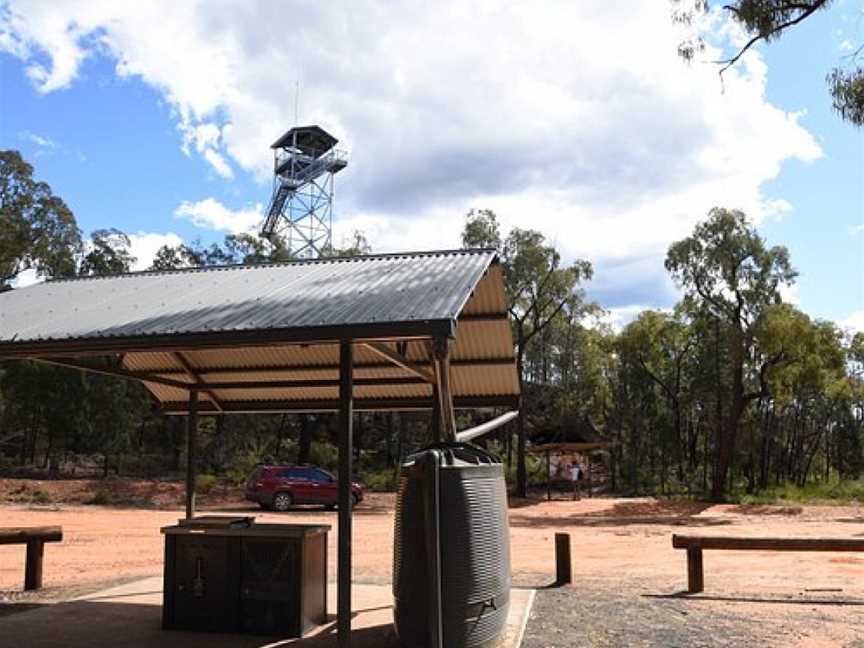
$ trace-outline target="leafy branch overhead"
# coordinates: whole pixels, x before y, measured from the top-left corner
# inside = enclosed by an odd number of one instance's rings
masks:
[[[761,41],[768,42],[778,39],[791,29],[816,14],[827,9],[833,4],[833,0],[737,0],[721,5],[721,10],[735,23],[742,28],[748,39],[733,55],[713,62],[720,66],[720,75],[739,62],[745,53]],[[857,126],[864,125],[864,67],[861,63],[862,46],[839,60],[838,65],[827,74],[826,79],[834,108],[843,119]],[[709,13],[712,7],[710,0],[672,0],[673,6],[672,19],[676,22],[693,28],[700,16]],[[696,33],[680,43],[678,48],[679,56],[688,61],[692,61],[697,53],[705,49],[705,42],[701,33]]]

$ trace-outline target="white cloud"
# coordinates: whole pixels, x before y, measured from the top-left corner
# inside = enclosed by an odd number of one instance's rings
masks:
[[[619,333],[642,312],[651,308],[647,306],[633,304],[623,307],[607,309],[599,318],[599,322],[610,327],[614,332]]]
[[[778,290],[784,303],[790,304],[795,306],[799,306],[801,301],[799,284],[796,283],[791,285],[780,284]]]
[[[229,164],[223,156],[211,148],[209,148],[204,151],[204,157],[222,178],[229,179],[233,178],[233,171]]]
[[[174,212],[176,217],[184,218],[189,220],[198,227],[235,233],[248,232],[255,230],[261,223],[263,219],[263,209],[261,204],[250,205],[238,210],[232,210],[227,207],[217,200],[211,197],[197,202],[184,201]]]
[[[19,134],[19,138],[27,141],[39,147],[47,149],[52,149],[57,147],[57,145],[50,137],[36,134],[29,131],[23,131]]]
[[[841,328],[853,333],[864,332],[864,309],[861,309],[854,312],[844,319],[839,322]]]
[[[785,160],[813,161],[823,154],[814,137],[801,125],[802,113],[785,111],[766,101],[767,67],[757,51],[748,53],[720,86],[714,65],[684,65],[677,56],[678,28],[671,24],[668,5],[657,0],[531,4],[468,2],[320,3],[295,7],[264,1],[121,3],[108,0],[68,0],[49,3],[19,0],[0,16],[0,46],[37,69],[31,76],[44,93],[73,83],[85,58],[99,52],[114,58],[118,75],[138,77],[160,91],[175,111],[183,150],[203,156],[222,177],[231,178],[233,165],[265,181],[271,173],[270,143],[293,122],[295,79],[301,79],[302,122],[322,124],[352,149],[351,165],[338,176],[336,233],[361,227],[377,250],[457,246],[463,215],[470,207],[493,207],[506,225],[540,228],[570,257],[587,257],[597,264],[596,284],[611,306],[667,303],[672,293],[661,261],[670,242],[687,234],[713,205],[742,208],[758,221],[790,210],[782,196],[764,196],[761,186],[778,175]],[[232,211],[212,199],[182,204],[177,213],[201,226],[236,231],[257,226],[261,208]],[[290,39],[276,26],[298,18]],[[734,29],[726,29],[727,39],[740,37]]]
[[[166,233],[140,232],[128,235],[130,240],[130,252],[136,259],[132,269],[134,271],[145,270],[151,266],[156,253],[162,246],[166,245],[174,247],[180,245],[183,241],[180,236],[172,232]]]

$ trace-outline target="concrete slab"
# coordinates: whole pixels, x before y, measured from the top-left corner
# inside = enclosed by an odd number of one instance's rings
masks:
[[[67,602],[46,605],[23,612],[0,617],[0,646],[36,648],[80,648],[98,646],[121,646],[132,648],[275,648],[282,645],[297,648],[332,648],[336,646],[335,618],[332,614],[336,606],[336,588],[333,582],[328,588],[328,607],[334,620],[302,639],[286,639],[203,633],[161,631],[162,578],[154,577],[115,587]],[[390,585],[353,584],[352,648],[398,648],[399,643],[392,626],[392,598]],[[511,604],[506,633],[499,648],[519,648],[535,593],[529,589],[513,589],[511,595]]]

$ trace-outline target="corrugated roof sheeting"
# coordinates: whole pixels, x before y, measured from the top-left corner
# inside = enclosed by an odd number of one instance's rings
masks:
[[[497,320],[495,321],[466,321],[458,324],[456,339],[451,351],[453,360],[493,358],[513,358],[514,351],[513,347],[509,320]]]
[[[30,288],[0,295],[0,339],[17,327],[25,335],[137,335],[142,332],[200,332],[228,326],[245,327],[306,326],[313,322],[355,324],[392,318],[456,319],[455,342],[451,348],[451,385],[454,398],[470,399],[471,404],[519,395],[502,273],[491,252],[401,255],[256,267],[131,275],[121,277],[44,284],[44,292],[33,293]],[[282,403],[286,411],[327,409],[339,398],[337,385],[265,385],[279,381],[335,381],[339,378],[339,343],[292,343],[257,345],[251,344],[221,347],[191,346],[180,351],[134,350],[122,354],[122,368],[140,377],[157,376],[171,381],[203,384],[200,395],[204,411],[218,410],[206,384],[232,383],[231,389],[212,389],[212,394],[229,411],[278,411]],[[354,343],[354,380],[391,380],[385,384],[355,384],[354,397],[369,405],[387,402],[389,408],[403,400],[411,409],[431,402],[432,386],[361,343]],[[398,343],[384,342],[391,351],[403,348],[406,358],[431,373],[430,340],[410,338]],[[171,384],[143,383],[169,411],[182,411],[189,392]],[[41,300],[59,299],[50,310],[55,321],[35,323],[24,331],[23,322]],[[17,293],[27,308],[14,314],[4,313],[5,295]],[[83,320],[72,326],[63,323],[70,313]],[[61,286],[72,291],[59,300]],[[151,311],[143,307],[148,300],[156,304]]]
[[[450,252],[373,256],[255,266],[240,266],[132,274],[98,278],[52,281],[0,294],[0,344],[55,340],[290,329],[311,327],[356,326],[383,323],[455,319],[468,296],[494,259],[494,251],[455,251]]]
[[[488,271],[474,289],[473,293],[462,311],[462,315],[495,314],[505,314],[509,311],[505,293],[501,288],[503,284],[503,273],[500,264],[495,264],[489,267]]]
[[[519,393],[518,380],[514,371],[509,371],[502,367],[489,368],[485,367],[451,367],[452,388],[454,396],[486,396],[506,394],[515,395]]]

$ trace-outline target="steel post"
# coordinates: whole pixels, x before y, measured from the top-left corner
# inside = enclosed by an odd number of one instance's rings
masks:
[[[196,452],[198,420],[198,390],[193,388],[189,394],[189,405],[187,421],[187,453],[186,476],[186,519],[192,519],[195,514],[195,490],[196,468]]]
[[[348,648],[350,644],[352,604],[351,597],[352,565],[352,477],[353,439],[353,357],[351,341],[342,340],[340,346],[339,419],[338,424],[339,450],[338,534],[337,613],[338,643],[339,648]]]

